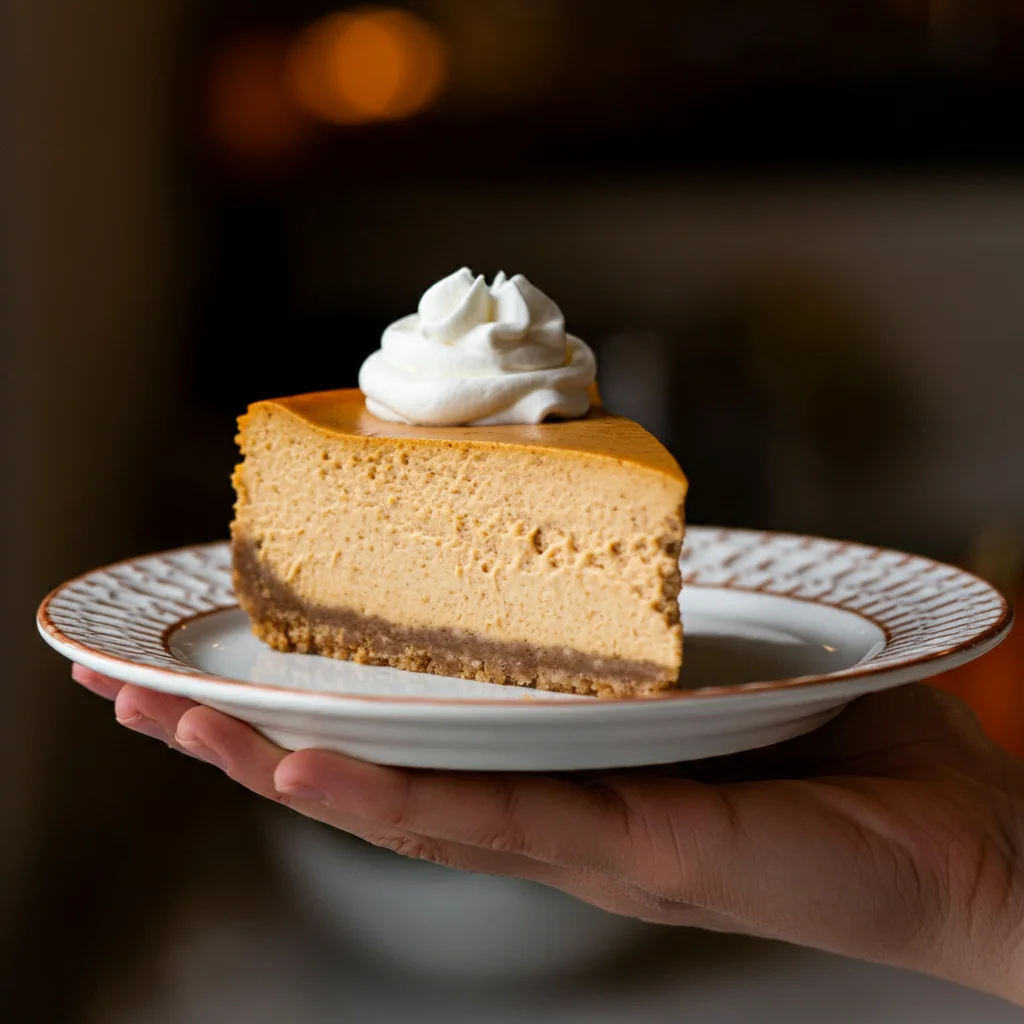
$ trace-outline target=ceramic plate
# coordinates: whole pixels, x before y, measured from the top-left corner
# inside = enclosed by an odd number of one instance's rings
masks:
[[[255,639],[233,597],[227,544],[219,543],[142,557],[86,574],[54,590],[37,613],[40,632],[51,646],[74,661],[116,678],[193,699],[244,720],[285,748],[324,747],[376,762],[420,767],[481,770],[573,770],[656,764],[709,757],[775,743],[808,731],[826,722],[859,695],[917,681],[964,663],[992,649],[1009,631],[1012,615],[1006,600],[987,583],[956,568],[899,552],[809,537],[692,527],[682,556],[684,649],[682,688],[660,698],[604,701],[358,665],[317,656],[274,652]]]

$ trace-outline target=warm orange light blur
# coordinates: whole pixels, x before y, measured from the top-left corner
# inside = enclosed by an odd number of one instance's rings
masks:
[[[448,49],[438,30],[420,18],[398,9],[365,8],[326,16],[307,28],[293,44],[288,61],[289,80],[296,103],[312,116],[338,125],[405,118],[424,109],[434,101],[447,81]]]
[[[274,159],[290,154],[301,141],[310,122],[295,105],[285,88],[284,70],[287,42],[273,36],[255,35],[238,39],[225,48],[214,61],[208,82],[207,107],[208,125],[218,148],[230,157],[246,160]]]

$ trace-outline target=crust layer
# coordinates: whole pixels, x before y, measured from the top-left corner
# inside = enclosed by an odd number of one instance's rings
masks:
[[[501,641],[465,631],[404,626],[346,608],[325,608],[306,603],[261,563],[254,543],[238,534],[232,540],[234,583],[239,602],[252,621],[254,634],[276,650],[320,654],[353,662],[502,684],[610,698],[644,697],[674,687],[678,681],[655,663],[601,658],[564,648],[541,647],[518,641]]]

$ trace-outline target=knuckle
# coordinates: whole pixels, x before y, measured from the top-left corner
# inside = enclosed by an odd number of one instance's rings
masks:
[[[628,853],[621,865],[627,875],[647,890],[654,910],[660,914],[686,907],[700,906],[702,902],[703,853],[699,843],[693,843],[691,831],[676,820],[671,810],[642,784],[630,778],[610,780],[602,792],[609,829],[623,837],[622,849]]]
[[[496,852],[513,853],[525,853],[529,845],[529,840],[526,833],[519,823],[520,818],[516,787],[511,781],[502,780],[496,817],[497,825],[485,835],[482,845]]]
[[[374,846],[384,849],[409,859],[429,861],[436,863],[440,862],[439,852],[435,845],[427,841],[421,836],[409,834],[380,834],[368,836],[367,840]]]
[[[413,779],[409,774],[392,774],[392,788],[387,801],[380,801],[374,808],[373,818],[382,827],[389,830],[407,832],[411,826],[411,813],[413,802]]]
[[[524,833],[518,828],[511,824],[507,824],[487,838],[486,847],[494,852],[511,853],[526,853],[528,841]]]
[[[406,813],[403,804],[393,807],[381,810],[376,816],[379,824],[385,827],[393,829],[400,829],[406,825]]]

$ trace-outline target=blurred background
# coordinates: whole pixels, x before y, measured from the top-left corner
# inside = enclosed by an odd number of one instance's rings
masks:
[[[566,310],[570,328],[597,348],[606,405],[647,425],[673,449],[692,480],[692,521],[804,531],[896,546],[964,564],[1018,596],[1024,587],[1024,2],[1012,0],[427,0],[375,7],[283,0],[0,0],[0,423],[5,715],[0,716],[0,924],[5,938],[4,989],[17,1021],[318,1023],[346,1019],[597,1021],[732,1020],[876,1020],[1013,1020],[1018,1012],[940,983],[770,944],[632,925],[527,886],[468,877],[362,848],[239,791],[216,772],[114,727],[109,707],[70,684],[66,665],[37,639],[30,623],[43,593],[72,574],[137,553],[226,536],[235,417],[252,399],[353,384],[385,324],[411,310],[425,286],[459,266],[528,275]],[[1024,643],[1016,639],[939,684],[966,696],[998,741],[1024,755]]]

